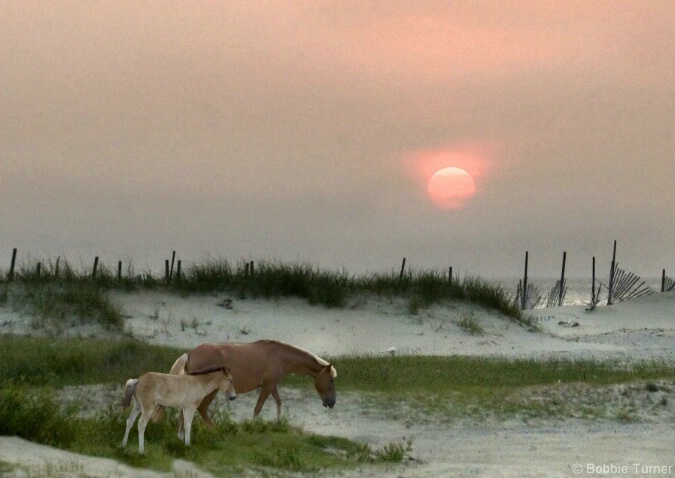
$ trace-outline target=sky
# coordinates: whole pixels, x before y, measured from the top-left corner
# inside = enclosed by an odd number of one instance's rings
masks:
[[[565,251],[568,276],[590,277],[592,258],[596,256],[598,275],[608,274],[615,239],[619,266],[644,277],[675,276],[675,12],[671,0],[313,1],[61,1],[3,0],[0,5],[0,270],[7,271],[14,247],[21,265],[64,257],[74,266],[90,267],[96,255],[107,266],[131,262],[137,270],[160,270],[173,250],[186,266],[211,260],[307,263],[323,269],[362,274],[397,271],[404,256],[411,270],[452,270],[459,276],[497,277],[522,275],[527,250],[530,276],[558,276]],[[429,179],[442,168],[462,168],[474,183],[459,193],[445,202],[429,196]]]

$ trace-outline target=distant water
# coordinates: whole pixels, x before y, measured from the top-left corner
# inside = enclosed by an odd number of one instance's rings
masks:
[[[564,298],[563,305],[585,305],[590,302],[591,294],[591,278],[566,278],[566,292]],[[548,298],[550,291],[556,284],[560,277],[556,278],[528,278],[528,283],[531,291],[533,285],[538,288],[538,292]],[[515,297],[519,282],[523,278],[513,277],[508,278],[492,279],[485,280],[492,284],[500,286]],[[661,292],[661,277],[657,278],[641,278],[636,284],[641,284],[644,280],[644,287],[649,287],[654,293]],[[599,279],[602,284],[602,288],[600,294],[601,303],[607,301],[607,286],[608,282],[607,278]],[[596,278],[596,291],[599,284]]]

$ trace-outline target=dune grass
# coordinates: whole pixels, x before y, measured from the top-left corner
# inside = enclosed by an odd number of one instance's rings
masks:
[[[101,291],[116,288],[127,290],[162,288],[182,294],[216,292],[236,293],[240,298],[278,298],[291,296],[306,299],[310,304],[331,307],[344,307],[350,297],[363,293],[407,298],[410,303],[409,310],[414,314],[421,308],[447,300],[465,300],[498,310],[514,320],[521,321],[525,320],[511,295],[502,288],[473,277],[453,277],[451,282],[445,272],[408,270],[402,275],[394,271],[360,276],[352,275],[345,271],[327,271],[309,264],[262,261],[250,268],[250,263],[232,263],[226,260],[211,260],[205,263],[189,266],[179,274],[175,273],[170,278],[154,276],[148,272],[137,274],[131,264],[119,277],[108,267],[101,265],[93,278],[91,271],[78,271],[65,260],[58,260],[54,262],[50,261],[40,269],[23,266],[14,275],[14,282],[22,285],[30,299],[39,300],[46,287],[52,296],[58,292],[68,296],[78,289],[89,292]],[[8,296],[8,283],[0,281],[0,301]],[[111,316],[105,315],[110,324],[114,325],[115,321]],[[88,300],[79,302],[93,303],[93,298]]]

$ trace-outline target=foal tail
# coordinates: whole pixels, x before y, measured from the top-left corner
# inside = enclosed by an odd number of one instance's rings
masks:
[[[188,353],[183,353],[174,363],[171,368],[170,373],[172,375],[178,375],[182,374],[187,373]],[[166,407],[162,405],[157,405],[153,412],[151,416],[151,421],[156,422],[162,419],[164,412]]]
[[[125,388],[125,392],[123,400],[121,404],[122,409],[126,409],[130,404],[135,391],[138,384],[138,379],[129,379],[126,383]]]

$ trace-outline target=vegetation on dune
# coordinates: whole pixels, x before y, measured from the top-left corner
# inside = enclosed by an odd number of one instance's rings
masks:
[[[120,329],[123,322],[119,312],[105,298],[102,292],[112,289],[135,290],[161,288],[181,294],[214,292],[236,293],[241,298],[264,298],[299,297],[307,300],[309,304],[330,307],[345,307],[349,298],[361,294],[369,294],[408,298],[408,310],[415,315],[421,308],[449,300],[464,300],[497,310],[516,321],[526,321],[513,298],[502,288],[472,277],[461,279],[436,271],[408,271],[404,273],[378,273],[362,276],[355,276],[343,271],[326,271],[307,264],[290,264],[273,261],[262,261],[254,266],[250,263],[233,264],[225,260],[217,260],[191,266],[184,271],[160,278],[148,273],[136,274],[131,264],[124,273],[114,274],[108,267],[100,266],[94,274],[75,270],[66,261],[56,260],[39,269],[23,267],[13,275],[14,287],[6,280],[0,280],[0,303],[9,301],[32,304],[32,312],[40,317],[80,320],[98,322],[110,329]]]

